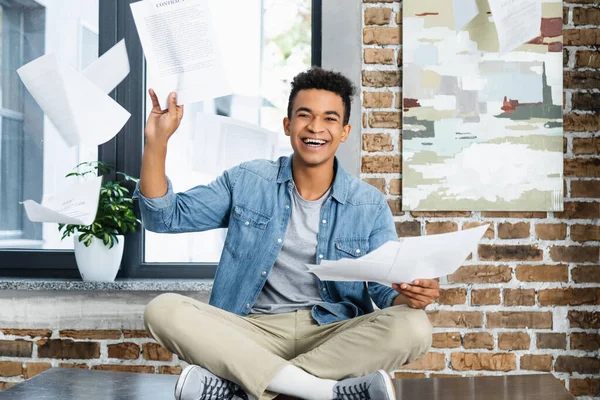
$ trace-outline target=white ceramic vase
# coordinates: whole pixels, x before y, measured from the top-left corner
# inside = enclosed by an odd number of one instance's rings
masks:
[[[92,236],[92,241],[89,247],[86,247],[84,243],[79,241],[78,235],[74,237],[74,248],[77,265],[83,281],[100,282],[114,282],[120,266],[123,254],[124,246],[124,235],[117,235],[118,242],[111,248],[105,245],[102,240]]]

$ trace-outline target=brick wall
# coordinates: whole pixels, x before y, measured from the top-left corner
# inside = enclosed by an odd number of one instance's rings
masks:
[[[495,375],[514,373],[553,372],[575,395],[600,398],[600,334],[600,267],[599,263],[600,233],[600,160],[599,154],[600,106],[599,76],[600,60],[600,11],[595,0],[569,0],[564,4],[565,126],[565,211],[561,213],[441,212],[422,212],[402,213],[401,208],[401,50],[401,2],[364,0],[363,122],[363,179],[385,193],[395,216],[398,236],[414,236],[466,229],[484,223],[493,224],[475,255],[459,272],[445,280],[439,303],[430,308],[429,315],[435,327],[432,350],[427,356],[397,372],[398,377],[417,377]],[[181,369],[177,357],[158,346],[141,331],[114,330],[88,331],[4,329],[0,328],[0,391],[53,366],[178,374]]]
[[[600,224],[600,139],[597,134],[600,129],[600,50],[600,11],[598,0],[568,0],[564,2],[564,48],[565,212],[401,212],[401,137],[402,3],[394,0],[363,0],[364,18],[363,38],[362,113],[363,132],[362,151],[362,178],[385,194],[395,217],[398,236],[413,236],[455,231],[488,223],[492,225],[475,254],[457,273],[443,280],[440,301],[428,311],[435,330],[432,350],[427,356],[397,372],[398,377],[467,376],[551,372],[561,379],[575,396],[600,398],[600,311]]]

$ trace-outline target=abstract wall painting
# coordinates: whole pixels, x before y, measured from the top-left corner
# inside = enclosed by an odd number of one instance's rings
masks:
[[[455,31],[453,0],[403,0],[403,209],[430,211],[477,210],[498,211],[561,211],[563,207],[562,48],[562,2],[543,0],[540,36],[509,53],[500,54],[496,30],[487,0],[477,0],[480,13],[460,31]]]

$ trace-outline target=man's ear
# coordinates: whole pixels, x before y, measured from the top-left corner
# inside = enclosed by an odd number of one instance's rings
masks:
[[[287,136],[291,136],[290,129],[290,121],[288,117],[284,117],[283,122],[283,126],[285,135]]]
[[[343,131],[341,137],[340,142],[345,142],[349,135],[350,135],[351,129],[352,128],[350,124],[348,124],[343,127]]]

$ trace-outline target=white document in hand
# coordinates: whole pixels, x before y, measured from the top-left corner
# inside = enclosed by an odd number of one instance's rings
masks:
[[[207,0],[166,1],[162,0],[145,0],[130,4],[136,26],[148,65],[148,72],[151,77],[161,108],[166,109],[169,92],[177,91],[177,104],[191,103],[228,95],[231,90],[226,78]]]
[[[345,281],[368,281],[377,282],[390,286],[394,283],[409,283],[416,279],[432,279],[447,275],[456,271],[475,248],[489,226],[485,225],[480,227],[456,232],[418,237],[403,238],[400,242],[390,241],[374,251],[361,258],[355,259],[344,258],[337,261],[324,260],[318,265],[307,265],[309,271],[315,274],[322,280]]]
[[[44,195],[41,204],[31,200],[27,200],[23,202],[28,218],[33,222],[48,222],[81,225],[91,225],[95,219],[97,213],[102,176],[94,179],[73,185],[61,192],[52,194]]]
[[[479,9],[477,4],[477,0],[453,0],[453,6],[455,29],[457,32],[460,31],[479,14]]]
[[[489,0],[489,3],[492,15],[497,30],[501,54],[507,53],[540,35],[542,15],[542,9],[541,0]]]
[[[219,175],[223,171],[243,162],[258,159],[274,160],[276,153],[277,133],[249,123],[226,117],[203,113],[197,113],[194,129],[194,155],[193,170],[213,175]]]
[[[25,86],[66,142],[70,147],[83,143],[90,145],[99,145],[113,138],[126,123],[130,115],[124,108],[107,95],[129,72],[129,65],[124,41],[122,41],[93,63],[82,73],[69,66],[60,64],[54,54],[46,54],[16,70]]]

